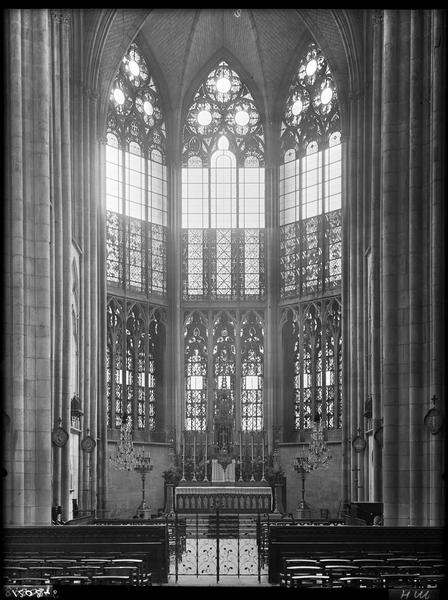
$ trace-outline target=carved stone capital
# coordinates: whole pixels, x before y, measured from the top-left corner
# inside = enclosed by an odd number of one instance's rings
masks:
[[[51,9],[50,12],[51,17],[54,22],[62,23],[64,25],[70,26],[72,22],[72,15],[70,9]]]
[[[372,21],[374,26],[382,25],[383,23],[383,11],[376,11],[372,16]]]

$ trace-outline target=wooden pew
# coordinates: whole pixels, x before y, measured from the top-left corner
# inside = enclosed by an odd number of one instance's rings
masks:
[[[328,526],[293,526],[286,527],[272,525],[269,531],[269,582],[278,584],[282,563],[282,556],[311,558],[327,553],[331,556],[358,558],[372,552],[391,552],[415,554],[415,553],[443,555],[443,528],[437,527],[384,527]]]
[[[43,557],[61,555],[61,558],[70,558],[70,554],[90,556],[100,556],[104,554],[111,553],[122,558],[143,558],[145,562],[144,569],[152,574],[152,581],[159,583],[167,582],[168,578],[169,559],[168,550],[168,539],[165,525],[138,525],[132,526],[110,525],[99,526],[87,525],[68,527],[58,527],[54,526],[44,527],[37,526],[31,527],[23,526],[5,527],[3,531],[3,538],[4,558],[22,555],[26,552],[33,552]]]

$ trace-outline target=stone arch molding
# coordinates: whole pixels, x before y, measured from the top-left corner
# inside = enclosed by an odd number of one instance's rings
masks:
[[[84,76],[85,87],[90,90],[96,91],[99,99],[99,125],[98,138],[103,135],[104,125],[107,112],[110,88],[119,66],[121,60],[129,46],[135,38],[152,9],[104,9],[98,14],[91,37],[86,43],[89,49],[88,60]]]
[[[136,37],[153,9],[104,9],[99,11],[89,37],[85,44],[89,51],[83,79],[86,88],[97,93],[99,100],[99,128],[98,137],[102,136],[108,103],[110,87],[117,71],[120,61],[130,44]],[[338,88],[343,106],[354,95],[358,94],[362,83],[361,70],[361,42],[360,38],[361,24],[357,15],[344,9],[295,9],[300,16],[312,36],[320,46],[328,60]],[[207,65],[202,65],[193,82],[184,82],[182,104],[183,109],[200,77],[217,58],[216,54],[207,61]],[[253,88],[254,98],[265,118],[272,116],[262,90]],[[221,51],[222,58],[230,61],[243,77],[247,75],[240,62],[226,52]],[[292,62],[287,59],[285,69]],[[253,81],[250,88],[254,87]]]

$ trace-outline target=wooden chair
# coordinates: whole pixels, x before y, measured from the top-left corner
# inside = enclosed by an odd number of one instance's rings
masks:
[[[97,584],[102,585],[129,585],[129,576],[111,575],[96,575],[91,577],[91,581],[93,585]]]
[[[325,565],[330,564],[335,566],[338,565],[348,565],[352,564],[352,560],[348,558],[332,557],[323,557],[319,559],[319,563]]]
[[[320,574],[314,575],[293,575],[291,582],[291,587],[296,587],[319,588],[326,587],[330,581],[330,577],[326,575]]]
[[[139,569],[138,565],[126,565],[128,566],[120,565],[113,565],[111,566],[103,566],[103,574],[113,576],[117,575],[122,576],[127,576],[129,581],[130,585],[139,585]]]
[[[7,574],[12,574],[16,573],[21,574],[25,573],[29,570],[28,569],[27,567],[19,566],[8,565],[4,565],[3,568],[3,572]]]
[[[398,557],[394,556],[396,557],[391,557],[387,559],[386,559],[388,564],[399,565],[403,565],[415,563],[418,563],[418,558],[415,556],[400,556]]]
[[[286,567],[284,578],[284,584],[286,587],[290,587],[292,579],[296,576],[316,575],[322,572],[322,568],[318,566],[310,565],[292,565]]]
[[[282,562],[282,566],[280,572],[280,581],[281,585],[286,585],[286,577],[289,567],[289,572],[291,572],[291,567],[298,566],[298,567],[303,566],[308,566],[319,567],[319,562],[313,559],[299,558],[295,558],[285,557]]]
[[[79,562],[83,564],[90,564],[103,565],[110,564],[110,563],[112,559],[111,558],[101,557],[93,557],[91,558],[81,558]]]
[[[446,577],[444,573],[433,573],[431,574],[425,574],[421,575],[416,578],[416,587],[423,588],[439,588],[442,583],[446,581]]]
[[[320,561],[316,559],[296,558],[285,558],[283,563],[287,566],[290,566],[295,564],[300,565],[310,565],[319,566],[320,562]]]
[[[381,582],[377,577],[357,576],[351,576],[347,577],[342,577],[337,580],[342,584],[342,587],[357,588],[376,588],[381,586]]]
[[[324,574],[329,576],[332,586],[336,586],[338,581],[341,577],[345,577],[356,576],[358,571],[359,571],[359,567],[355,565],[348,563],[350,564],[325,564],[323,570]]]
[[[13,582],[14,584],[23,585],[43,585],[48,584],[49,580],[47,578],[37,577],[28,577],[24,576],[26,577],[18,577],[14,578]]]
[[[72,565],[77,563],[77,559],[70,559],[64,558],[60,557],[62,558],[50,558],[46,559],[45,564],[51,565],[54,566],[61,566]]]
[[[386,561],[379,559],[377,560],[369,558],[361,558],[359,559],[353,559],[353,565],[359,566],[359,576],[376,577],[379,575]]]
[[[144,579],[145,575],[144,568],[144,563],[143,559],[115,558],[110,561],[111,562],[110,566],[133,566],[137,568],[137,573],[138,583],[142,586]]]
[[[50,578],[50,584],[69,585],[83,585],[91,583],[90,577],[85,576],[81,575],[55,575]]]
[[[95,575],[103,573],[103,566],[94,564],[90,565],[85,565],[81,564],[71,565],[66,567],[65,570],[66,574],[71,575],[83,575],[88,576]]]
[[[412,573],[392,573],[384,574],[379,577],[382,581],[383,587],[388,588],[399,588],[416,587],[416,583],[419,578],[418,574]]]

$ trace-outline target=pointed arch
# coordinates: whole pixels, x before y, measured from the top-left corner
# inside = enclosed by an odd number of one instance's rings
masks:
[[[180,137],[182,137],[182,129],[185,122],[185,116],[193,102],[195,96],[202,83],[206,80],[208,76],[221,62],[225,62],[238,76],[245,85],[250,93],[260,115],[262,125],[266,130],[266,97],[255,81],[253,76],[236,56],[227,47],[223,47],[218,50],[207,60],[190,80],[185,88],[185,92],[182,99],[181,118],[179,123],[180,131]]]
[[[166,291],[166,255],[168,212],[166,145],[164,110],[150,68],[139,46],[133,41],[122,59],[110,92],[107,122],[106,169],[106,274],[110,285],[143,293],[147,296],[165,297]]]
[[[264,131],[261,117],[248,87],[229,63],[220,57],[203,76],[192,96],[184,119],[182,155],[183,159],[182,179],[183,299],[230,299],[263,298],[265,293],[264,280],[265,175],[264,164]]]
[[[186,315],[184,323],[184,344],[185,366],[185,430],[190,431],[204,431],[207,426],[208,388],[208,328],[206,316],[199,311],[193,311]]]
[[[260,162],[264,162],[264,130],[261,116],[250,90],[234,68],[225,60],[221,58],[213,66],[203,77],[193,93],[185,112],[183,131],[183,161],[185,165],[192,156],[199,156],[204,164],[209,164],[211,154],[217,149],[214,143],[220,135],[224,135],[230,139],[232,144],[237,150],[237,160],[239,165],[243,164],[246,157],[252,155],[256,155]]]
[[[242,316],[240,332],[241,344],[241,388],[240,392],[241,398],[241,431],[262,431],[264,424],[264,407],[263,403],[264,379],[264,319],[258,311],[249,310]]]

